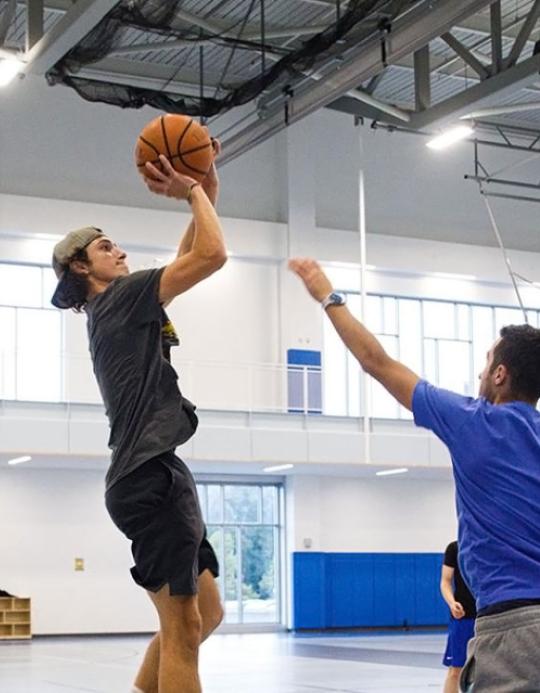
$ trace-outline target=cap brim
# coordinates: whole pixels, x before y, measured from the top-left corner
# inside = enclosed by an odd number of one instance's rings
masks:
[[[56,307],[62,309],[68,309],[74,307],[73,299],[70,295],[69,288],[69,283],[68,272],[64,272],[58,283],[55,291],[51,299],[51,303]]]

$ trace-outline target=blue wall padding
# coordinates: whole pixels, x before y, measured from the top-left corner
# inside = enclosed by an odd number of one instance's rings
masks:
[[[356,627],[434,626],[448,624],[449,610],[440,594],[439,587],[443,554],[433,553],[328,553],[294,552],[293,557],[293,629],[351,628]]]
[[[294,594],[294,623],[301,623],[305,625],[295,627],[319,629],[325,627],[326,613],[325,564],[325,553],[293,553]]]

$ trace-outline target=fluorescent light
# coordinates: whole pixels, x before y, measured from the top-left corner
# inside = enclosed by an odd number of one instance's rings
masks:
[[[280,465],[267,467],[262,470],[265,472],[275,472],[287,470],[292,468],[295,466],[292,464],[283,464],[285,465]]]
[[[392,475],[401,474],[405,473],[409,471],[408,468],[398,468],[396,469],[392,469],[384,470],[376,472],[377,477],[378,476],[385,476]]]
[[[15,58],[0,59],[0,87],[9,84],[16,75],[21,72],[24,66],[23,62]]]
[[[474,133],[474,127],[463,125],[461,126],[457,126],[428,141],[426,146],[434,150],[442,150],[462,140]]]
[[[15,465],[30,461],[32,459],[31,456],[23,456],[15,458],[14,458],[8,461],[9,466],[10,465]]]

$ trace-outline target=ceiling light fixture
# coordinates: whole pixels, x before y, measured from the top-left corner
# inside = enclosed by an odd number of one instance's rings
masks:
[[[262,470],[265,472],[275,472],[282,471],[290,469],[291,469],[295,466],[292,464],[283,464],[285,465],[280,465],[267,467]]]
[[[15,458],[14,458],[8,461],[8,465],[15,465],[31,461],[32,457],[30,456],[23,456]]]
[[[16,58],[7,58],[3,59],[0,59],[0,87],[8,85],[13,80],[17,74],[21,73],[24,67],[24,63]]]
[[[474,127],[463,125],[452,128],[433,138],[427,142],[426,146],[431,149],[436,150],[443,150],[458,142],[462,141],[474,133]]]
[[[409,471],[408,468],[396,468],[398,469],[393,469],[383,470],[376,472],[377,477],[378,476],[387,476],[392,475],[401,474],[405,473]]]

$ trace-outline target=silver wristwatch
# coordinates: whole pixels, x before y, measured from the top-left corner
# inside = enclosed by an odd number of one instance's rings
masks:
[[[346,297],[344,294],[336,292],[331,292],[321,303],[322,308],[325,309],[330,306],[335,305],[339,306],[340,305],[346,305]]]

